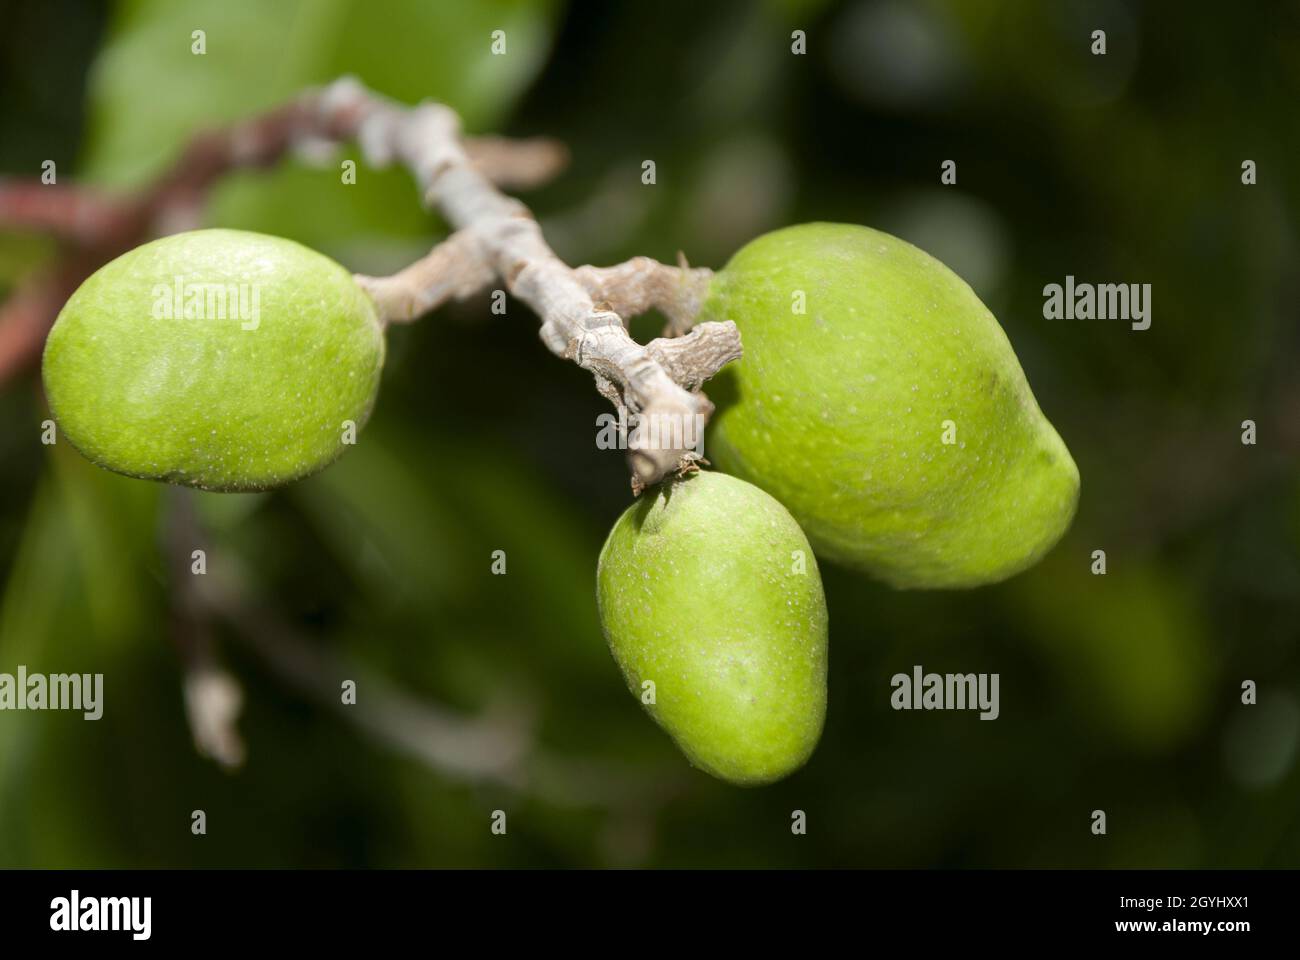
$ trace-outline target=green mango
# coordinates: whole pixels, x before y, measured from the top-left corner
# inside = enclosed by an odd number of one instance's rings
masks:
[[[799,522],[820,555],[904,588],[962,588],[999,581],[1033,565],[1062,536],[1074,515],[1079,489],[1079,472],[1064,443],[1041,412],[1005,333],[968,285],[935,258],[897,238],[862,226],[815,223],[774,231],[747,244],[715,278],[698,320],[734,320],[742,335],[744,355],[709,388],[718,405],[707,453],[720,468],[759,485],[782,502]]]
[[[78,288],[60,312],[46,343],[42,373],[49,405],[64,436],[91,461],[122,474],[220,491],[258,490],[281,485],[320,469],[340,455],[370,415],[385,356],[384,334],[371,301],[342,265],[287,239],[240,231],[211,229],[173,235],[143,245],[104,265]]]
[[[822,730],[826,706],[827,612],[819,572],[804,533],[782,505],[753,485],[719,473],[700,473],[650,489],[617,520],[601,552],[597,572],[599,614],[606,639],[630,689],[696,767],[737,785],[757,785],[780,779],[800,767],[813,752]]]

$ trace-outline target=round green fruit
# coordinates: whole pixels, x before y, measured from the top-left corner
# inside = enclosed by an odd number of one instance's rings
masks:
[[[822,730],[826,706],[827,612],[819,573],[803,531],[781,504],[751,484],[719,473],[702,473],[649,490],[615,524],[601,552],[597,574],[599,611],[605,636],[631,690],[695,765],[715,776],[739,785],[756,785],[780,779],[801,766],[813,752]]]
[[[1061,438],[1041,413],[1005,333],[967,284],[936,259],[900,239],[860,226],[818,223],[778,230],[748,243],[716,277],[699,320],[734,320],[742,334],[744,356],[710,393],[719,402],[709,455],[721,468],[765,488],[791,511],[821,555],[864,571],[898,587],[931,588],[969,587],[1004,579],[1033,564],[1060,538],[1073,517],[1079,490],[1079,472]]]
[[[337,458],[368,417],[378,387],[385,351],[383,332],[370,299],[341,265],[294,242],[255,233],[213,229],[179,234],[142,245],[102,267],[79,287],[60,313],[44,349],[43,376],[50,407],[64,435],[90,460],[119,473],[224,492],[275,487],[315,471]]]

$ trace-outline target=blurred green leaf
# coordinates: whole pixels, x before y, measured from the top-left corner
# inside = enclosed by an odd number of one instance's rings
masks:
[[[227,3],[222,0],[136,0],[126,4],[92,74],[90,139],[82,175],[106,185],[139,184],[172,160],[195,133],[278,105],[309,86],[325,84],[344,74],[354,74],[374,90],[405,102],[435,99],[457,108],[469,130],[495,126],[548,56],[556,3],[551,0],[483,0],[429,3],[418,0],[289,0],[266,4]],[[210,212],[211,223],[287,236],[319,249],[338,252],[341,244],[381,235],[427,234],[430,221],[405,170],[373,171],[360,164],[356,185],[344,185],[338,158],[315,170],[288,161],[270,172],[238,172],[220,185]],[[506,31],[506,55],[491,54],[492,31]],[[193,54],[191,33],[205,31],[206,54]]]
[[[0,291],[15,284],[51,255],[57,248],[52,238],[34,233],[19,233],[0,231]]]
[[[156,492],[154,486],[117,477],[87,463],[64,442],[51,449],[51,469],[38,488],[0,608],[0,671],[11,673],[24,664],[30,673],[106,673],[105,700],[129,696],[118,666],[138,642],[156,639],[157,624],[146,625],[145,609],[152,599],[148,577],[150,540],[138,538],[139,529],[151,529]],[[62,864],[95,862],[101,838],[69,804],[70,785],[82,767],[65,752],[67,744],[78,750],[110,732],[112,719],[87,722],[75,713],[6,713],[0,727],[0,824],[18,823],[38,817],[48,822],[48,830],[0,830],[0,863]]]
[[[1091,575],[1087,558],[1062,547],[1046,561],[1009,584],[1010,614],[1022,619],[1025,632],[1057,667],[1057,682],[1068,690],[1072,704],[1101,730],[1133,749],[1159,751],[1173,749],[1196,731],[1214,701],[1210,689],[1217,671],[1203,626],[1204,616],[1191,589],[1170,569],[1128,554],[1114,554],[1105,575]]]

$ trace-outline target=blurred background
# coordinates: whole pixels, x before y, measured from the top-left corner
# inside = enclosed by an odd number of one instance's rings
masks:
[[[114,476],[39,438],[45,412],[37,366],[17,363],[0,384],[0,672],[103,672],[106,712],[94,724],[73,713],[0,713],[0,867],[219,866],[419,867],[424,866],[1300,866],[1300,260],[1299,8],[1279,2],[1252,16],[1171,2],[856,2],[662,3],[347,0],[82,2],[0,2],[0,175],[33,179],[54,159],[60,181],[128,191],[159,175],[198,131],[253,114],[345,72],[402,101],[436,98],[459,109],[470,132],[556,136],[571,148],[572,166],[549,186],[526,195],[557,252],[571,263],[613,263],[638,253],[718,268],[751,237],[783,225],[819,219],[868,224],[917,243],[963,275],[1003,323],[1042,407],[1073,451],[1084,481],[1079,515],[1066,539],[1037,567],[997,587],[954,593],[899,593],[823,564],[831,621],[830,707],[823,741],[805,770],[772,787],[742,791],[692,770],[624,688],[595,619],[594,567],[605,533],[631,497],[621,454],[594,449],[595,417],[608,409],[585,372],[546,353],[525,306],[494,317],[483,297],[394,330],[378,409],[356,448],[326,472],[272,494],[178,497],[156,484]],[[340,185],[338,159],[230,174],[211,195],[203,222],[290,236],[363,273],[391,273],[443,236],[402,170],[375,172],[360,161],[356,185]],[[243,765],[229,771],[194,749],[182,681],[195,662],[215,664],[242,688]],[[933,671],[1001,673],[1001,716],[891,711],[889,677],[918,663]],[[1044,321],[1042,287],[1065,278],[1153,285],[1153,327],[1138,334],[1121,321]],[[241,605],[214,619],[181,599],[166,545],[177,524],[200,523],[221,571],[240,570]],[[0,296],[14,294],[64,253],[48,235],[0,221]],[[495,751],[519,751],[517,764],[467,770]],[[339,677],[358,680],[358,706],[339,708]],[[1108,575],[1090,575],[1093,550],[1107,550]],[[808,835],[791,835],[793,809],[807,811]],[[1092,810],[1107,811],[1107,836],[1091,835]],[[957,161],[957,185],[940,185],[942,161]],[[206,30],[207,55],[190,54],[192,30]],[[491,575],[492,551],[506,551],[508,575]],[[1244,419],[1257,421],[1258,444],[1240,443]],[[1244,680],[1258,683],[1258,705],[1241,705]],[[794,29],[807,31],[807,55],[791,55]],[[490,833],[495,809],[508,813],[508,835]],[[1106,30],[1107,55],[1089,53],[1095,29]],[[656,160],[657,185],[640,183],[644,159]],[[488,50],[495,29],[506,31],[506,56]],[[1245,159],[1257,163],[1258,184],[1240,182]],[[190,833],[196,809],[207,814],[207,836]]]

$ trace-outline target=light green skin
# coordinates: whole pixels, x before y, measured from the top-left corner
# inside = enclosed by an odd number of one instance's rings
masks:
[[[343,266],[290,240],[248,232],[212,229],[174,235],[142,245],[102,267],[79,287],[63,308],[47,340],[42,369],[48,401],[64,436],[94,463],[123,474],[219,491],[258,490],[282,485],[322,468],[343,453],[346,420],[360,428],[368,418],[378,388],[385,352],[384,337],[372,303]],[[197,284],[244,286],[242,317],[238,298],[227,293],[223,320],[220,303],[203,296],[198,318],[185,310]],[[171,292],[179,275],[184,285],[179,315]],[[167,319],[165,301],[171,300],[172,316]]]
[[[820,577],[809,544],[795,521],[778,502],[754,486],[720,473],[702,473],[649,490],[617,520],[601,552],[597,573],[599,610],[605,637],[632,693],[643,703],[643,681],[654,681],[656,702],[645,707],[695,765],[718,778],[743,786],[765,784],[786,776],[804,764],[820,737],[826,709],[827,613]],[[796,550],[804,557],[804,572],[796,572]]]
[[[1040,411],[1003,329],[966,283],[930,255],[895,237],[860,226],[816,223],[779,230],[748,243],[716,277],[699,320],[734,320],[742,335],[744,357],[709,392],[720,403],[707,453],[720,468],[761,486],[783,503],[798,520],[819,554],[903,588],[962,588],[999,581],[1032,565],[1057,542],[1073,518],[1079,491],[1079,471],[1061,439]],[[796,290],[806,296],[806,313],[793,312]],[[955,424],[955,443],[944,444],[945,420]]]

